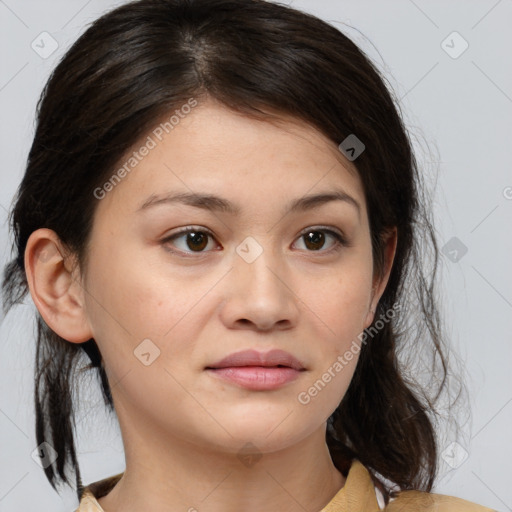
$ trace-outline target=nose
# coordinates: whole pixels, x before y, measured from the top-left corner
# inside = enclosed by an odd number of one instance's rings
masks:
[[[233,268],[224,283],[225,291],[225,297],[220,314],[223,322],[229,329],[249,329],[261,331],[283,330],[292,328],[297,324],[300,313],[298,305],[300,301],[293,291],[293,278],[285,265],[278,263],[276,258],[270,258],[270,251],[265,251],[254,261],[249,263],[235,254]]]

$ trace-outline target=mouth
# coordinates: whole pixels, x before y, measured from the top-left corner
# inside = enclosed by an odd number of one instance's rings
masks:
[[[247,350],[235,353],[205,368],[208,373],[223,380],[250,390],[260,391],[277,389],[294,380],[306,369],[299,360],[287,352],[279,350],[274,350],[264,353],[253,350]]]

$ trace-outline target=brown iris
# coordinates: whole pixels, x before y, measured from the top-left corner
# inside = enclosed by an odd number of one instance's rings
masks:
[[[208,235],[204,233],[200,232],[188,232],[187,235],[187,246],[192,250],[197,250],[201,251],[207,246],[208,242]]]
[[[312,231],[304,235],[303,235],[305,242],[307,248],[313,250],[318,250],[322,248],[325,242],[325,233],[318,231]]]

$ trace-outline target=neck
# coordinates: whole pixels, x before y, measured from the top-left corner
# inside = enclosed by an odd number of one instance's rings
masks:
[[[344,477],[333,465],[325,440],[325,425],[299,444],[277,452],[249,455],[228,453],[165,436],[165,440],[157,435],[144,435],[142,439],[137,439],[136,430],[130,433],[130,442],[126,444],[126,469],[122,478],[108,495],[97,500],[105,512],[133,512],[143,510],[153,510],[171,512],[233,512],[241,510],[248,512],[268,512],[270,504],[272,509],[284,512],[302,512],[306,510],[320,510],[326,505],[345,483]]]

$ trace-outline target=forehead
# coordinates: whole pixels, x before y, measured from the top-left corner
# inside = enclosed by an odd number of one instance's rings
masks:
[[[255,199],[261,208],[272,201],[303,196],[316,191],[330,189],[342,189],[351,196],[356,196],[364,205],[364,195],[358,173],[354,165],[343,156],[336,144],[310,125],[290,117],[283,117],[270,121],[255,119],[232,111],[212,100],[195,107],[188,115],[174,119],[174,124],[169,123],[170,115],[163,118],[126,153],[112,170],[112,183],[97,209],[114,207],[128,213],[139,209],[149,197],[171,191],[183,193],[207,192],[233,198],[242,208]]]

